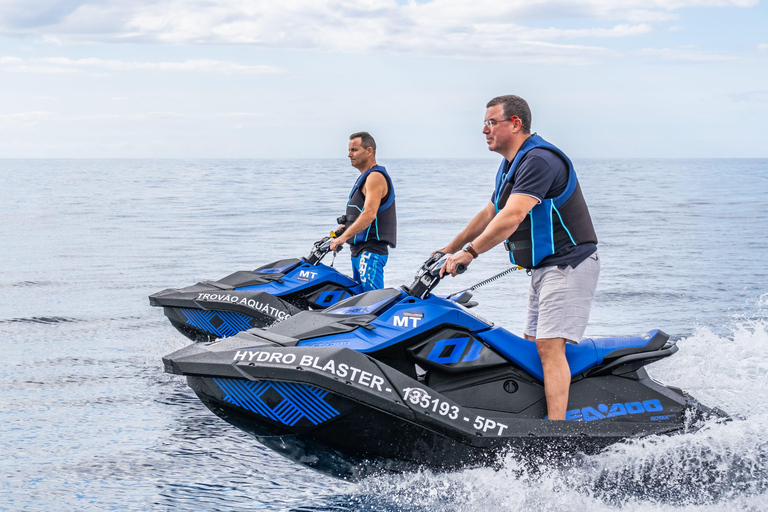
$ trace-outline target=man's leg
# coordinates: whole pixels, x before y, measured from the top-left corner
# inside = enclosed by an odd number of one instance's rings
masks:
[[[526,339],[535,340],[542,363],[549,420],[565,420],[571,376],[565,353],[566,340],[577,342],[581,339],[587,324],[599,273],[599,259],[596,253],[574,268],[547,267],[533,270],[529,300],[529,317],[524,334]]]
[[[356,258],[352,258],[353,264],[353,278],[359,281],[365,291],[380,289],[384,287],[383,278],[384,267],[388,259],[388,255],[384,255],[368,252],[363,252]]]
[[[564,420],[567,407],[571,378],[570,369],[565,356],[565,338],[557,338],[536,340],[534,336],[524,334],[525,339],[536,342],[537,348],[542,363],[546,400],[549,420]]]
[[[359,271],[360,261],[360,254],[356,257],[351,257],[352,275],[353,280],[357,282],[361,282],[361,276]]]
[[[562,338],[536,339],[537,349],[542,363],[546,401],[549,420],[564,420],[568,403],[569,389],[571,381],[571,372],[565,354],[565,346],[566,340]]]

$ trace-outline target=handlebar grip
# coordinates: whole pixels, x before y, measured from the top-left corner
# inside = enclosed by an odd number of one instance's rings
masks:
[[[462,274],[467,270],[467,266],[465,264],[459,263],[458,265],[457,263],[456,270],[457,274]]]

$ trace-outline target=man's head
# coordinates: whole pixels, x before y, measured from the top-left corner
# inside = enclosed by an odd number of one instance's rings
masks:
[[[515,117],[520,121],[516,124],[520,125],[524,133],[529,134],[530,132],[532,118],[529,106],[523,98],[515,95],[504,95],[496,97],[489,101],[486,107],[489,108],[498,105],[502,105],[504,119],[509,120]]]
[[[363,172],[376,165],[375,157],[376,151],[376,143],[372,136],[367,132],[357,132],[349,136],[349,151],[348,155],[352,166]]]
[[[483,133],[485,134],[489,150],[497,152],[509,159],[514,155],[525,140],[530,135],[531,115],[530,109],[526,101],[516,95],[505,95],[494,98],[488,102],[484,123]]]

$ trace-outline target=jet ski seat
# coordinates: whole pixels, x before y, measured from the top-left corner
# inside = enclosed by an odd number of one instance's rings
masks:
[[[572,377],[603,363],[626,355],[645,352],[650,352],[661,349],[669,339],[668,335],[659,330],[653,330],[641,336],[609,338],[583,338],[578,344],[566,343],[566,356],[571,372]],[[487,331],[477,334],[480,338],[506,358],[515,363],[543,383],[543,371],[535,342],[518,337],[500,327],[495,327]]]

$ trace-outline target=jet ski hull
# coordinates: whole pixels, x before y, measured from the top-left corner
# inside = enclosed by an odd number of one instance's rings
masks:
[[[680,432],[695,427],[695,420],[712,411],[678,391],[653,382],[642,369],[620,376],[614,375],[574,380],[568,405],[574,421],[546,422],[543,399],[516,413],[468,406],[460,393],[439,392],[365,354],[344,348],[278,346],[265,340],[245,344],[242,339],[234,338],[207,345],[193,345],[163,358],[168,372],[187,375],[188,383],[205,405],[219,417],[256,437],[259,442],[294,461],[327,474],[353,480],[375,473],[408,471],[420,467],[444,470],[495,464],[503,453],[513,449],[522,453],[592,453],[626,438]],[[495,394],[486,401],[515,401],[515,392],[510,393],[511,372],[505,375],[501,368],[480,393]]]
[[[548,421],[541,362],[535,343],[517,336],[469,311],[458,302],[430,294],[440,279],[439,271],[446,255],[435,253],[420,269],[411,285],[362,293],[320,312],[306,310],[265,330],[254,329],[208,344],[193,344],[163,358],[166,372],[187,376],[190,387],[213,412],[254,436],[267,446],[297,462],[331,475],[353,479],[384,471],[401,471],[422,467],[444,470],[494,464],[511,449],[522,455],[539,454],[550,460],[578,451],[590,453],[623,439],[688,431],[698,428],[706,417],[723,415],[702,405],[677,388],[665,386],[650,379],[644,366],[674,354],[679,349],[658,329],[639,336],[587,339],[566,346],[565,355],[572,377],[565,421]]]
[[[229,337],[246,330],[267,326],[286,319],[302,310],[286,301],[265,292],[236,290],[222,291],[202,283],[185,289],[168,289],[150,296],[150,304],[157,306],[162,306],[164,314],[177,330],[193,341],[208,342],[223,337]]]

